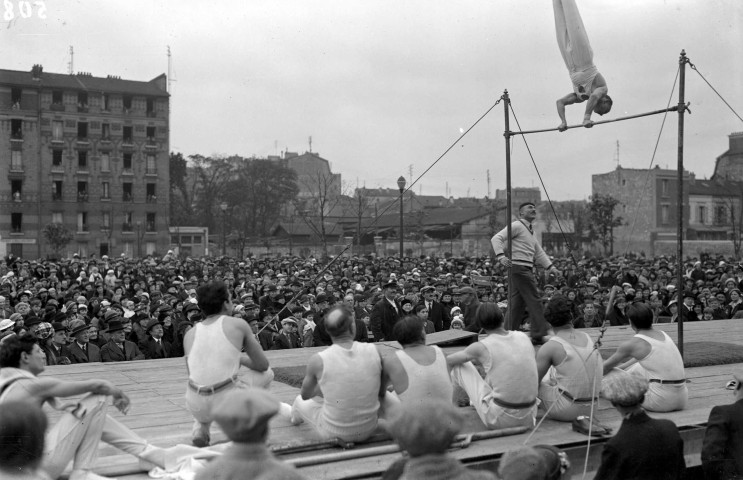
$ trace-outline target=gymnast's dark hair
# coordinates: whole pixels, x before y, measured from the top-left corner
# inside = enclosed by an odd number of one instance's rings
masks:
[[[225,283],[221,281],[212,280],[198,287],[196,292],[197,296],[198,305],[205,316],[213,315],[220,312],[224,303],[229,299],[229,292]]]
[[[393,337],[402,345],[408,345],[425,341],[423,320],[415,315],[406,315],[397,322],[395,324],[393,328]]]
[[[496,303],[490,302],[482,302],[478,308],[475,315],[477,323],[482,329],[493,330],[499,328],[503,325],[504,321],[503,313]]]

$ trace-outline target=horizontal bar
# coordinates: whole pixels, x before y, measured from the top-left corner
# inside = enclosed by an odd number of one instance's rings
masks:
[[[615,118],[614,119],[594,121],[592,125],[596,125],[610,123],[653,115],[674,111],[678,111],[678,105],[665,109],[639,114]],[[539,133],[553,131],[557,131],[559,128],[550,128],[548,129],[506,132],[505,135],[509,136],[512,135],[523,135],[535,133]],[[578,128],[586,128],[581,124],[568,126],[567,129]]]

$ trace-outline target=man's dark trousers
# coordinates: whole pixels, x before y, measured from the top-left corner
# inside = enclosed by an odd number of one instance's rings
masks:
[[[524,314],[525,309],[528,311],[530,320],[532,338],[540,338],[544,336],[548,333],[548,327],[544,318],[543,307],[538,293],[536,281],[531,267],[522,266],[514,264],[511,268],[511,290],[507,314],[508,314],[506,326],[507,330],[519,330],[520,324]]]

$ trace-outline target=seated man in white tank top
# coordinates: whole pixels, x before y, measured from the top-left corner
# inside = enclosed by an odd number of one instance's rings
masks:
[[[476,319],[481,328],[489,335],[480,341],[470,345],[464,350],[450,355],[447,359],[448,366],[452,367],[451,374],[452,381],[462,387],[468,395],[480,418],[488,429],[495,429],[524,426],[534,427],[537,408],[538,379],[534,349],[529,336],[522,332],[505,330],[503,313],[495,303],[483,302],[478,309]],[[485,380],[481,377],[472,362],[482,365],[486,373]]]
[[[347,306],[332,307],[325,316],[325,327],[334,344],[310,358],[300,394],[295,400],[292,408],[291,421],[295,426],[305,421],[312,425],[323,438],[338,438],[347,442],[361,442],[373,435],[377,429],[379,419],[380,397],[384,397],[385,391],[382,381],[382,370],[381,359],[374,344],[354,342],[355,324],[353,315]]]
[[[210,440],[209,430],[213,419],[212,408],[231,388],[250,387],[268,388],[273,378],[273,373],[260,345],[257,341],[248,323],[241,319],[230,316],[233,310],[231,295],[225,284],[220,281],[213,281],[200,286],[197,290],[198,304],[205,318],[185,334],[184,341],[184,350],[189,374],[188,387],[186,393],[186,403],[195,420],[192,435],[193,444],[200,447],[207,446]],[[241,365],[247,367],[247,373],[237,377]]]
[[[636,333],[633,338],[622,343],[614,354],[604,362],[604,373],[609,374],[613,368],[618,367],[647,379],[649,386],[642,407],[648,411],[665,412],[685,409],[688,397],[683,360],[677,347],[673,341],[665,332],[653,329],[653,313],[649,306],[636,302],[628,308],[627,315],[631,326]]]
[[[559,421],[572,421],[579,416],[591,415],[592,403],[596,412],[598,396],[601,388],[602,366],[602,357],[589,336],[585,332],[577,331],[573,327],[571,309],[566,297],[562,295],[556,295],[551,298],[545,309],[545,317],[552,327],[555,333],[537,352],[536,360],[540,382],[538,396],[541,401],[547,417]]]
[[[453,394],[453,386],[451,382],[445,356],[441,349],[437,346],[426,346],[425,341],[426,337],[424,320],[417,316],[410,315],[402,318],[393,326],[393,334],[403,348],[383,357],[382,361],[384,384],[390,384],[403,407],[409,404],[420,404],[426,400],[437,399],[451,401]],[[391,419],[394,415],[394,412],[388,412]]]

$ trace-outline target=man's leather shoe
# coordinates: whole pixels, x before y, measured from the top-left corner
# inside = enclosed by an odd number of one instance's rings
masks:
[[[586,435],[595,436],[603,436],[611,433],[611,429],[609,429],[600,424],[595,419],[592,423],[590,417],[586,416],[580,416],[572,421],[572,430]]]

